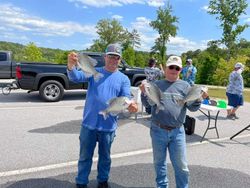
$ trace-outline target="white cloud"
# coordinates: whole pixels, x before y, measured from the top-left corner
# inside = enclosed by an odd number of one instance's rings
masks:
[[[142,32],[146,32],[153,31],[149,24],[151,21],[145,17],[137,17],[135,22],[133,22],[131,23],[132,27],[133,28],[137,30]]]
[[[158,7],[159,6],[163,6],[165,0],[100,0],[68,0],[68,1],[73,3],[77,6],[79,6],[79,4],[82,4],[88,6],[96,7],[100,8],[110,6],[121,6],[131,4],[148,4],[150,6],[154,6]]]
[[[137,17],[135,21],[131,23],[131,28],[129,29],[136,29],[138,32],[140,36],[141,42],[141,46],[136,50],[148,51],[152,50],[151,49],[154,45],[155,40],[159,37],[159,35],[156,31],[152,29],[149,24],[151,20],[145,17]],[[172,54],[181,55],[181,53],[191,50],[204,49],[206,48],[207,41],[195,42],[185,38],[178,36],[174,37],[170,37],[170,41],[167,44],[167,55]]]
[[[201,11],[202,10],[206,12],[210,11],[209,6],[205,5],[206,6],[201,7]]]
[[[118,20],[123,20],[123,16],[117,15],[113,15],[112,18]]]
[[[164,0],[148,0],[148,5],[151,6],[155,7],[164,6],[165,2],[164,4]]]
[[[96,30],[94,25],[81,25],[77,23],[68,21],[69,22],[56,22],[48,20],[47,20],[34,16],[28,14],[23,10],[10,4],[2,4],[0,7],[1,11],[0,12],[0,26],[8,29],[12,29],[16,31],[26,32],[30,32],[34,35],[51,36],[70,36],[76,33],[80,33],[88,35],[96,35],[95,29]]]

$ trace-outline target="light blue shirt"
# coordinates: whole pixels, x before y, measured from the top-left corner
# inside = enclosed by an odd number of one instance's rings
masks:
[[[195,79],[197,71],[196,67],[193,66],[193,65],[190,65],[186,66],[182,69],[181,74],[182,74],[182,78],[183,80],[188,82],[191,86],[194,85],[195,81]]]
[[[233,73],[232,71],[229,77],[229,83],[227,87],[227,91],[225,91],[232,94],[241,95],[243,94],[244,85],[243,82],[243,78],[241,74],[237,73],[237,71],[233,71]]]
[[[107,102],[111,99],[115,97],[126,96],[130,98],[131,94],[130,93],[130,82],[127,76],[119,71],[113,72],[109,72],[103,67],[99,67],[95,69],[104,75],[99,81],[95,82],[93,76],[87,78],[82,71],[74,69],[71,71],[67,71],[69,79],[74,82],[79,83],[84,82],[88,82],[88,88],[85,105],[83,114],[83,118],[82,125],[92,130],[97,129],[95,130],[110,132],[114,131],[117,127],[117,116],[109,115],[105,121],[103,116],[99,114],[100,111],[105,110],[108,106]]]

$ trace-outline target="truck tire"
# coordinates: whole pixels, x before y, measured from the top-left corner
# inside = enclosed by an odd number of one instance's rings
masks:
[[[48,102],[56,102],[61,100],[64,94],[64,88],[61,83],[55,80],[48,80],[41,84],[40,88],[39,89],[39,94],[42,99]]]

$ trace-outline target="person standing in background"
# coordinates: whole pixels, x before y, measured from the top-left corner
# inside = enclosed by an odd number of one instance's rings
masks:
[[[227,118],[230,119],[234,120],[239,118],[240,117],[236,116],[236,112],[239,107],[243,105],[243,100],[244,102],[243,95],[244,84],[242,75],[241,75],[244,69],[244,65],[241,63],[237,62],[234,67],[234,69],[230,74],[229,79],[229,83],[226,90],[226,94],[228,99],[228,105],[233,106],[233,108],[228,110],[227,111]]]
[[[195,79],[197,71],[196,67],[192,64],[192,58],[191,60],[190,58],[186,60],[186,66],[184,67],[183,68],[181,72],[182,76],[182,78],[185,82],[186,80],[192,87],[195,83]]]
[[[144,70],[146,76],[146,80],[149,82],[154,82],[156,80],[160,79],[164,74],[164,72],[161,63],[160,66],[160,70],[157,66],[156,68],[156,60],[154,58],[150,58],[148,62],[148,67],[145,67]],[[151,114],[151,107],[148,103],[144,103],[145,109],[148,114]]]
[[[117,116],[113,115],[109,115],[106,120],[99,112],[107,108],[107,102],[116,97],[126,96],[130,98],[131,94],[130,88],[131,86],[128,77],[118,70],[118,66],[121,61],[121,51],[118,45],[114,44],[107,45],[104,58],[105,60],[105,67],[96,67],[96,71],[104,75],[96,82],[93,75],[88,75],[77,69],[76,67],[78,60],[78,56],[75,52],[71,52],[68,56],[67,73],[69,80],[70,80],[76,83],[88,82],[88,89],[84,108],[83,119],[79,137],[80,143],[80,151],[78,163],[78,171],[76,179],[76,188],[86,188],[89,181],[88,177],[90,173],[93,160],[93,156],[95,148],[98,142],[98,153],[97,174],[98,188],[108,188],[110,187],[108,183],[111,164],[111,146],[115,137],[115,132],[117,128]],[[138,108],[136,103],[132,102],[128,108],[128,112],[136,112]]]

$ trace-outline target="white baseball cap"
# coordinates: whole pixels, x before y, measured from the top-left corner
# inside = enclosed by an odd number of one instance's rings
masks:
[[[238,62],[237,62],[234,67],[237,68],[239,68],[243,69],[244,67],[244,65],[242,63]]]
[[[170,56],[167,61],[166,64],[166,66],[176,65],[177,66],[181,68],[182,68],[182,61],[180,57],[178,56]]]

